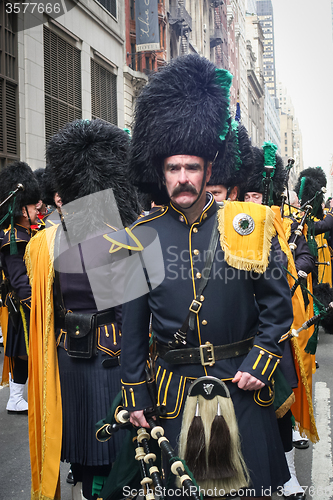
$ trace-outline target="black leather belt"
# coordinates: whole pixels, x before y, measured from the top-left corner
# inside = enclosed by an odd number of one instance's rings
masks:
[[[252,337],[247,339],[226,345],[215,346],[209,342],[206,342],[205,344],[195,348],[173,349],[166,345],[160,343],[156,340],[156,355],[160,357],[165,361],[171,364],[200,364],[204,366],[213,366],[216,361],[236,357],[247,354],[252,349],[254,337]]]
[[[102,366],[105,368],[109,368],[113,367],[121,365],[120,364],[120,356],[116,357],[111,357],[109,356],[102,361]]]

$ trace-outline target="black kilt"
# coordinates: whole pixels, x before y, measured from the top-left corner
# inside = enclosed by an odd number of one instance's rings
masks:
[[[86,466],[95,466],[110,465],[114,461],[123,437],[122,430],[115,434],[112,439],[104,443],[97,441],[95,434],[95,424],[106,415],[115,397],[120,392],[120,367],[104,368],[101,363],[105,356],[100,350],[96,356],[89,359],[72,359],[62,347],[58,347],[58,358],[61,388],[63,416],[63,430],[61,460]]]

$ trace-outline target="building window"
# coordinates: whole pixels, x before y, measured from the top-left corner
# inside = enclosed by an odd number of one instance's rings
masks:
[[[135,0],[130,0],[130,18],[131,20],[135,20]]]
[[[80,51],[75,47],[59,36],[44,26],[44,73],[45,95],[45,134],[47,143],[52,136],[56,132],[67,123],[82,117],[81,90],[81,64]]]
[[[117,18],[117,0],[98,0],[99,3],[115,18]]]
[[[117,76],[98,63],[93,59],[91,59],[91,94],[92,118],[100,118],[117,126]]]
[[[18,131],[18,98],[17,43],[16,28],[17,16],[14,14],[9,14],[5,12],[5,2],[1,2],[0,7],[0,166],[2,167],[19,158]]]

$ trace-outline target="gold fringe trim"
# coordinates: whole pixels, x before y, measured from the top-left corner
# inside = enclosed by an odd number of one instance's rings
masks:
[[[33,272],[31,260],[30,251],[30,246],[29,242],[26,249],[24,257],[25,264],[27,271],[27,273],[31,287],[32,287],[33,281]],[[43,238],[45,235],[44,236],[44,231],[41,231],[34,235],[34,241],[39,238]]]
[[[283,218],[283,227],[285,234],[287,242],[288,241],[291,235],[291,228],[293,221],[292,219],[288,218],[284,217],[286,218]]]
[[[27,323],[26,318],[22,304],[20,302],[20,312],[22,320],[24,332],[24,337],[26,348],[27,355],[29,355],[29,339]]]
[[[296,400],[295,395],[293,392],[287,399],[275,412],[277,418],[282,418],[287,412],[295,401]]]
[[[300,371],[302,382],[304,386],[308,403],[310,420],[310,430],[304,429],[298,422],[298,428],[300,429],[300,433],[305,432],[308,438],[314,443],[319,442],[319,437],[316,426],[313,407],[312,398],[309,387],[306,374],[304,364],[301,355],[299,346],[296,338],[294,336],[291,340],[295,355],[296,356]]]
[[[220,241],[221,247],[225,255],[225,260],[230,266],[240,270],[249,271],[253,271],[262,275],[266,270],[269,263],[269,257],[271,246],[271,241],[276,232],[273,224],[275,216],[274,212],[268,207],[266,207],[266,215],[264,223],[264,230],[262,254],[261,260],[257,260],[238,256],[231,253],[230,249],[225,237],[224,210],[223,208],[218,210],[218,227],[220,235]]]
[[[44,338],[44,363],[43,386],[43,411],[42,434],[42,459],[41,476],[40,484],[43,484],[43,478],[45,458],[46,442],[46,431],[47,409],[46,405],[47,383],[48,357],[48,347],[50,338],[51,322],[53,322],[53,286],[54,276],[55,276],[53,263],[54,259],[54,253],[55,233],[54,231],[54,236],[51,242],[48,242],[49,256],[48,277],[46,299],[46,326]],[[44,500],[43,497],[39,497],[40,500]],[[48,500],[46,496],[45,500]]]

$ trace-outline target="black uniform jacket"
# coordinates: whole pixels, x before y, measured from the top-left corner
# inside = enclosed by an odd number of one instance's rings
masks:
[[[1,247],[1,258],[3,269],[5,276],[9,281],[12,287],[19,297],[22,303],[30,309],[31,290],[25,264],[23,259],[26,246],[31,237],[29,230],[19,224],[15,224],[15,239],[17,247],[17,255],[10,255],[10,229],[4,231],[4,235]]]
[[[315,221],[315,235],[331,231],[333,231],[333,208],[331,208],[328,212],[323,220]]]
[[[288,331],[292,322],[292,310],[289,287],[279,263],[274,262],[274,250],[271,250],[270,262],[264,274],[238,270],[231,267],[224,261],[224,254],[218,241],[209,281],[203,292],[202,306],[198,314],[195,331],[188,331],[187,347],[197,347],[209,342],[216,346],[233,343],[254,336],[253,346],[248,354],[214,362],[214,366],[190,365],[168,365],[159,358],[159,362],[170,372],[181,378],[195,378],[209,374],[225,380],[231,380],[238,370],[249,372],[267,385],[282,356],[282,344],[277,344],[280,337]],[[123,401],[129,410],[139,410],[152,406],[146,385],[145,368],[148,352],[148,333],[150,314],[152,314],[152,331],[159,342],[165,344],[173,340],[174,334],[182,325],[188,313],[191,302],[196,296],[196,288],[206,259],[205,252],[208,247],[218,206],[209,194],[206,205],[200,217],[192,225],[188,224],[186,216],[170,204],[137,221],[132,228],[134,234],[142,224],[157,231],[163,254],[165,276],[161,284],[144,295],[123,305],[123,332],[121,360]],[[170,383],[171,375],[166,379],[165,384]]]

